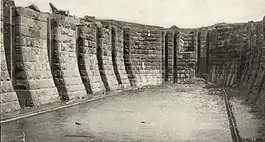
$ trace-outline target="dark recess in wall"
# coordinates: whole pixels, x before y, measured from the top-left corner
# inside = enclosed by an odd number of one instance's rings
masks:
[[[166,33],[165,36],[165,81],[169,81],[169,75],[168,72],[169,74],[168,69],[168,33]]]
[[[135,75],[133,74],[130,56],[130,45],[131,47],[130,42],[131,42],[130,39],[131,38],[130,35],[130,29],[128,28],[124,28],[124,34],[123,32],[124,42],[124,54],[123,58],[124,56],[125,69],[128,76],[129,82],[130,80],[130,85],[132,86],[136,86],[136,84]]]
[[[87,94],[91,94],[93,93],[92,90],[90,80],[88,77],[85,65],[84,56],[85,52],[84,51],[84,45],[83,47],[84,40],[80,37],[79,37],[76,42],[77,43],[76,47],[77,47],[76,49],[77,59],[79,71],[81,78],[86,90]]]
[[[196,73],[196,77],[202,77],[200,64],[201,64],[201,38],[200,38],[202,33],[200,32],[202,31],[199,31],[197,37],[198,41],[197,48],[197,56],[196,54],[197,58],[197,62]]]
[[[105,56],[103,54],[102,48],[104,47],[101,47],[100,38],[102,38],[103,34],[102,36],[102,32],[100,28],[101,27],[97,27],[96,33],[97,47],[96,46],[97,50],[97,57],[99,70],[102,81],[106,89],[106,91],[110,91],[110,87],[108,83],[106,75],[104,70],[103,63],[103,57],[101,56]]]
[[[178,45],[177,42],[177,38],[178,34],[177,36],[176,32],[174,32],[173,37],[173,53],[174,51],[173,56],[173,83],[177,83],[178,82],[177,69],[177,49]]]
[[[120,84],[122,84],[121,77],[119,73],[117,62],[117,57],[116,44],[115,46],[116,40],[116,33],[114,28],[112,28],[111,31],[111,38],[112,54],[112,60],[114,68],[114,72],[118,82],[118,84],[122,85]]]

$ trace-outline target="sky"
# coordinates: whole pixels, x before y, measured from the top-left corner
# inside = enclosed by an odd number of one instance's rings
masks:
[[[194,28],[213,25],[214,24],[223,22],[232,23],[237,23],[262,20],[265,15],[265,0],[49,0],[51,1],[43,0],[15,0],[16,6],[27,6],[34,3],[38,6],[40,10],[46,12],[51,11],[48,2],[53,3],[58,9],[69,10],[71,15],[82,17],[86,15],[93,16],[99,19],[112,19],[119,20],[162,26],[166,28],[175,25],[181,28]]]

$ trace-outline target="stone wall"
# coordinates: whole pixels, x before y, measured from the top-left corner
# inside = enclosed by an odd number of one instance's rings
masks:
[[[19,7],[15,8],[14,18],[13,16],[15,29],[14,28],[15,38],[15,48],[16,50],[14,58],[16,62],[15,75],[15,88],[22,106],[28,106],[32,105],[36,106],[56,101],[60,100],[59,99],[58,93],[53,80],[50,67],[48,58],[47,43],[47,16],[41,13],[36,12],[32,10]]]
[[[175,65],[176,65],[175,72],[176,70],[175,77],[175,82],[182,83],[183,83],[192,78],[195,77],[196,64],[197,60],[196,49],[197,51],[197,36],[195,31],[193,31],[190,33],[186,33],[179,31],[176,35],[176,45],[177,43],[176,50],[176,57],[177,57]]]
[[[124,41],[123,37],[124,33],[123,32],[123,28],[120,26],[114,26],[113,24],[112,29],[112,57],[114,69],[115,74],[119,84],[120,84],[122,88],[130,88],[131,85],[130,84],[127,73],[126,74],[124,59]]]
[[[218,84],[222,84],[225,86],[233,86],[238,85],[238,80],[240,77],[240,70],[241,57],[243,57],[242,51],[245,49],[247,40],[247,29],[244,23],[241,25],[217,25],[215,29],[209,31],[209,52],[210,80]]]
[[[18,7],[9,9],[16,6],[11,2],[5,6],[5,28],[1,30],[1,34],[5,33],[4,44],[3,48],[3,38],[1,38],[1,107],[3,112],[19,109],[18,98],[22,107],[38,105],[56,101],[63,100],[87,98],[93,94],[133,87],[140,87],[148,85],[157,85],[163,82],[183,83],[196,75],[204,77],[215,83],[228,87],[234,87],[240,90],[240,94],[249,96],[251,100],[262,104],[265,99],[265,78],[264,63],[265,59],[264,42],[265,21],[251,22],[243,24],[219,24],[209,27],[198,29],[181,29],[174,27],[167,29],[160,27],[112,20],[82,19],[72,16],[65,16],[39,12],[26,8]],[[13,87],[17,93],[17,98],[15,93]],[[3,21],[1,18],[1,26]]]
[[[99,71],[103,82],[107,91],[116,90],[121,89],[121,86],[119,84],[115,74],[112,58],[112,40],[111,27],[108,25],[103,25],[102,27],[98,27],[97,32],[97,56],[99,68]]]
[[[165,59],[163,63],[165,67],[165,81],[177,83],[182,83],[195,76],[197,57],[196,52],[197,54],[197,35],[195,31],[190,32],[192,33],[187,33],[183,32],[180,30],[168,30],[166,31],[165,40],[165,45],[164,49]]]
[[[9,72],[8,71],[6,58],[4,46],[4,40],[3,31],[4,33],[3,26],[3,2],[4,1],[0,0],[0,29],[1,27],[0,34],[0,113],[10,112],[16,110],[20,108],[18,99],[16,94],[13,88]]]
[[[131,71],[134,77],[132,81],[130,82],[134,82],[136,86],[154,85],[161,84],[163,79],[162,78],[162,31],[153,29],[138,29],[130,28],[130,33],[129,31],[130,36],[129,41],[130,45],[129,46],[129,56],[130,57],[126,56],[125,57],[130,59],[130,66],[131,64],[130,73]],[[131,79],[133,78],[128,78]]]
[[[217,25],[215,29],[209,31],[209,54],[210,62],[209,64],[211,81],[224,86],[237,88],[240,96],[245,96],[248,101],[252,103],[260,103],[260,106],[263,106],[265,100],[264,93],[265,72],[264,68],[265,66],[264,59],[265,61],[264,40],[264,26],[263,22],[260,21],[256,22],[251,22],[243,24],[221,25]]]
[[[76,40],[77,40],[75,19],[68,17],[64,17],[60,15],[53,15],[51,20],[52,38],[52,44],[50,52],[51,58],[51,65],[54,81],[59,93],[62,100],[77,99],[87,98],[88,96],[80,75],[78,65],[76,47]]]
[[[241,82],[242,82],[240,90],[242,95],[249,95],[249,100],[253,101],[254,102],[259,101],[260,97],[264,97],[262,92],[265,88],[261,88],[264,86],[265,72],[264,67],[265,69],[264,54],[264,35],[264,27],[263,22],[252,22],[248,23],[248,45],[246,49],[244,51],[244,58],[241,59],[246,62],[243,62],[242,65],[244,65],[243,72],[241,73],[242,77],[241,78]]]
[[[97,39],[96,41],[97,33],[97,27],[94,23],[90,23],[92,24],[78,26],[78,38],[78,45],[77,49],[78,54],[77,59],[78,57],[78,62],[80,74],[82,78],[83,84],[84,84],[88,94],[96,94],[101,93],[105,91],[105,87],[102,81],[99,71],[97,56]]]

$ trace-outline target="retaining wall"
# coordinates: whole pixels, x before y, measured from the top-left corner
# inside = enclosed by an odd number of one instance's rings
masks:
[[[129,41],[130,40],[129,50],[130,66],[131,64],[130,73],[131,71],[134,77],[132,82],[134,82],[136,86],[154,85],[161,84],[163,79],[162,76],[162,31],[153,29],[137,29],[131,28],[129,33],[130,35]]]
[[[183,83],[189,79],[193,77],[195,77],[196,66],[197,62],[197,54],[196,56],[197,50],[197,36],[195,30],[191,33],[187,33],[183,32],[180,30],[168,30],[167,32],[166,30],[165,41],[164,51],[165,57],[165,61],[164,59],[163,64],[165,67],[165,81],[177,83]]]
[[[197,54],[196,56],[197,48],[197,35],[195,31],[193,31],[190,33],[185,33],[180,31],[178,32],[177,32],[175,36],[176,40],[176,47],[175,51],[176,59],[175,63],[174,63],[176,67],[175,68],[175,82],[182,83],[183,83],[192,78],[195,77],[196,66],[197,60]]]
[[[210,74],[211,80],[216,83],[220,84],[227,87],[233,87],[239,90],[239,95],[245,97],[249,102],[254,103],[258,103],[263,104],[265,100],[264,94],[265,71],[264,69],[265,65],[264,61],[265,57],[264,44],[264,27],[263,22],[259,21],[257,22],[251,22],[243,24],[224,25],[218,26],[213,30],[209,31],[209,42]]]

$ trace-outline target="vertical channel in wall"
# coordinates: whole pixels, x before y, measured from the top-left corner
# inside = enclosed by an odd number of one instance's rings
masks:
[[[205,70],[206,68],[205,73],[204,79],[205,78],[207,80],[209,80],[211,75],[210,75],[213,69],[214,71],[214,68],[211,68],[209,65],[209,59],[210,61],[209,55],[210,41],[210,33],[209,32],[211,31],[207,31],[206,36],[206,50],[205,48],[206,52],[205,55],[206,53],[205,66]],[[212,81],[211,79],[210,81]]]
[[[79,68],[80,75],[87,91],[87,93],[92,93],[91,95],[89,94],[89,96],[94,95],[91,97],[101,94],[106,91],[99,72],[99,69],[97,57],[97,37],[96,32],[97,26],[94,22],[89,24],[83,25],[79,25],[78,28],[79,29],[78,36],[78,43],[77,47],[78,51],[77,52]]]
[[[106,74],[104,68],[103,63],[104,65],[103,60],[103,56],[105,55],[103,55],[102,42],[101,40],[103,35],[101,27],[97,27],[96,33],[97,41],[97,54],[98,66],[101,78],[104,85],[106,89],[106,91],[110,91],[111,90],[110,88],[110,84],[108,83]]]
[[[132,70],[131,59],[131,55],[130,51],[131,53],[130,47],[131,49],[131,40],[130,29],[128,28],[124,28],[123,36],[124,38],[124,53],[123,51],[124,57],[123,55],[125,65],[125,69],[128,76],[128,78],[130,82],[131,86],[136,86],[136,79],[135,75]]]
[[[76,30],[77,34],[76,47],[77,60],[79,71],[81,78],[86,90],[87,94],[92,94],[93,92],[91,86],[91,82],[89,77],[88,76],[88,72],[86,67],[85,60],[86,60],[85,57],[86,52],[84,48],[85,47],[84,44],[85,40],[80,36],[81,30],[81,26],[77,26],[77,32]]]
[[[59,95],[61,100],[68,100],[69,98],[67,92],[66,86],[65,85],[65,81],[62,75],[61,70],[61,64],[59,56],[60,56],[60,52],[58,47],[58,43],[56,41],[53,36],[54,36],[54,32],[56,29],[57,28],[55,23],[56,23],[54,19],[49,19],[50,28],[49,29],[49,40],[47,41],[50,41],[48,45],[48,52],[51,69],[52,74],[54,82],[58,91]]]
[[[163,30],[162,33],[162,55],[161,59],[162,63],[161,65],[162,69],[162,80],[164,84],[165,80],[165,35]]]
[[[165,51],[164,49],[165,54],[164,52],[165,58],[164,63],[165,65],[165,69],[164,67],[165,71],[164,70],[165,74],[165,81],[168,82],[169,80],[168,64],[168,33],[166,33],[165,36]]]
[[[178,33],[176,30],[173,34],[173,83],[177,83],[178,81],[178,71],[177,73],[178,69],[177,60],[178,59],[177,55],[178,41]]]
[[[8,64],[7,62],[8,58],[6,58],[6,49],[10,49],[8,50],[14,49],[9,46],[8,45],[8,48],[3,47],[5,46],[4,39],[7,37],[4,37],[10,33],[6,33],[6,28],[3,27],[4,22],[5,22],[3,13],[4,9],[3,4],[3,0],[0,0],[0,99],[1,97],[0,106],[0,116],[3,113],[11,112],[19,109],[20,108],[18,98],[16,93],[13,88],[10,76],[10,72],[8,68]],[[12,18],[12,16],[7,16],[8,18]],[[11,24],[10,22],[10,25],[12,28]],[[3,36],[4,34],[6,35],[4,36]]]
[[[15,69],[14,71],[15,65],[15,48],[14,42],[15,44],[15,39],[14,35],[15,35],[14,31],[13,18],[13,13],[15,5],[14,2],[9,2],[5,1],[5,3],[3,7],[3,20],[4,26],[3,30],[4,34],[4,44],[7,61],[8,72],[9,72],[11,79],[13,85],[15,82]]]
[[[201,38],[200,37],[202,36],[202,32],[200,31],[199,30],[197,37],[197,39],[198,43],[196,48],[197,54],[196,53],[197,58],[196,71],[196,77],[200,77],[201,73],[201,67],[200,69],[201,59],[201,46],[202,42],[201,44]]]
[[[175,74],[174,67],[174,57],[175,59],[174,52],[174,48],[175,44],[174,35],[175,32],[173,30],[169,30],[168,32],[167,30],[166,37],[166,46],[165,48],[166,60],[165,60],[167,68],[166,69],[167,74],[166,75],[166,81],[171,82],[173,83],[174,81],[174,72]]]
[[[120,86],[121,85],[122,85],[121,77],[119,71],[117,61],[117,56],[116,41],[116,32],[114,27],[112,27],[111,30],[111,38],[112,54],[112,61],[115,75],[117,80]]]

